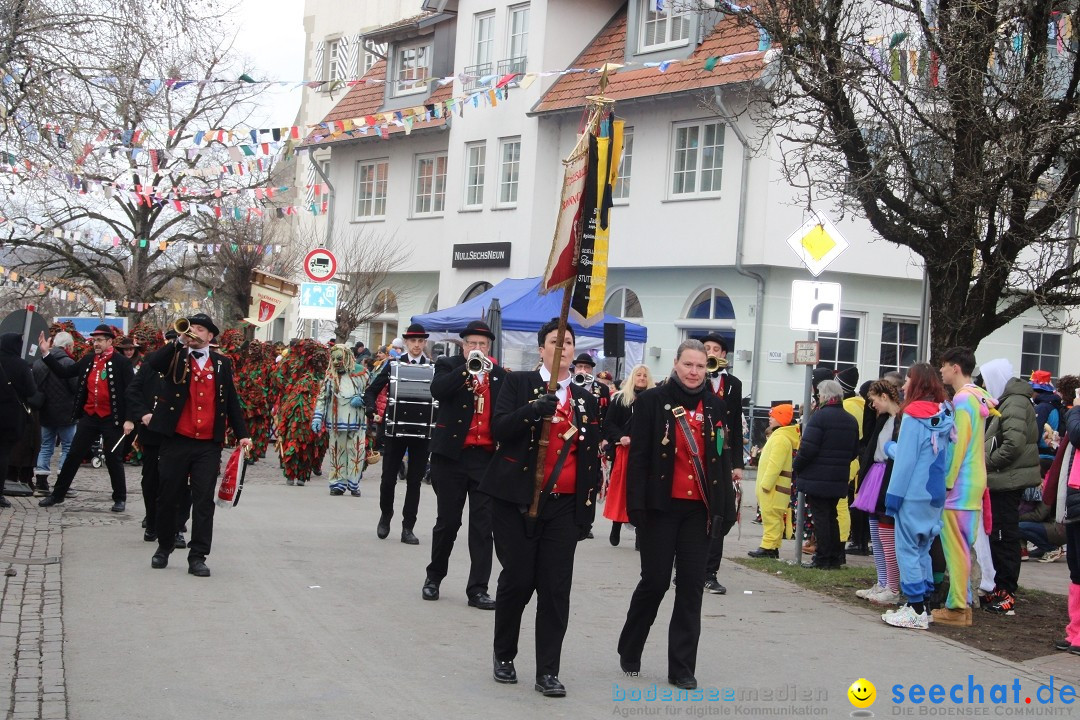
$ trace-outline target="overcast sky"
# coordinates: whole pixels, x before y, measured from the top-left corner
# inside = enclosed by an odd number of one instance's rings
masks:
[[[302,81],[304,39],[303,22],[304,0],[239,0],[236,21],[238,28],[235,45],[239,53],[246,57],[255,71],[251,74],[257,79]],[[300,102],[301,90],[290,88],[275,88],[263,94],[260,111],[252,119],[252,125],[263,127],[289,126],[294,122]]]

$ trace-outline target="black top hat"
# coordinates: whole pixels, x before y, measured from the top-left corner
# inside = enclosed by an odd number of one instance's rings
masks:
[[[425,339],[429,337],[429,335],[424,329],[422,325],[418,323],[411,323],[407,330],[402,336],[404,339],[417,338]]]
[[[203,313],[198,313],[187,318],[188,322],[192,325],[199,325],[209,330],[214,337],[220,334],[220,332],[218,328],[207,314]]]
[[[103,336],[115,339],[116,335],[112,328],[106,324],[99,324],[89,335],[90,337],[99,336]]]
[[[593,367],[597,366],[592,357],[587,353],[582,353],[574,360],[573,365],[583,364],[587,364]]]
[[[472,320],[467,326],[459,335],[462,339],[470,335],[479,335],[484,336],[493,341],[496,339],[494,334],[486,323],[480,320]]]
[[[700,339],[702,343],[709,342],[713,342],[721,346],[725,353],[729,350],[727,339],[716,333],[709,333]]]

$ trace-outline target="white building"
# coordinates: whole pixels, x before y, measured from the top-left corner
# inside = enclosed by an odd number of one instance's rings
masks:
[[[567,68],[597,69],[607,62],[623,64],[606,90],[629,129],[615,207],[612,211],[607,311],[646,325],[650,331],[646,359],[655,374],[667,374],[680,340],[706,330],[721,330],[733,340],[732,367],[757,405],[802,398],[805,369],[789,362],[795,341],[807,339],[807,332],[788,329],[791,281],[812,278],[785,241],[807,218],[780,171],[776,141],[746,150],[742,140],[755,134],[745,119],[731,127],[710,104],[737,105],[739,84],[756,78],[763,66],[757,33],[715,14],[654,14],[652,0],[541,1],[525,3],[496,0],[427,0],[424,14],[366,33],[364,42],[386,46],[386,56],[329,113],[309,144],[320,155],[329,151],[329,174],[336,190],[336,228],[369,227],[413,249],[406,267],[388,283],[385,313],[363,338],[373,346],[388,340],[415,315],[455,305],[505,278],[541,275],[553,234],[561,181],[561,163],[576,142],[585,96],[599,93],[599,73],[541,74]],[[823,363],[833,366],[857,365],[864,381],[890,369],[902,369],[916,361],[922,289],[920,259],[875,237],[867,224],[821,206],[851,244],[820,279],[843,284],[840,333],[820,336]],[[1062,354],[1078,346],[1076,338],[1045,328],[1043,319],[1036,314],[1004,327],[980,345],[979,358],[1008,356],[1019,372],[1041,367],[1063,375]],[[512,249],[500,267],[454,267],[454,247],[507,241]],[[401,119],[452,98],[459,100],[452,115],[415,120],[407,129]],[[494,107],[484,95],[506,73],[521,73]],[[454,76],[452,86],[425,80]]]

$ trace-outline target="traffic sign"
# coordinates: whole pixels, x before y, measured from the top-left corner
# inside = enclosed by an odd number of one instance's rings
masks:
[[[818,277],[834,259],[847,249],[848,243],[823,213],[815,211],[810,218],[788,238],[787,242],[813,276]]]
[[[308,253],[304,260],[304,270],[307,276],[314,282],[325,282],[333,278],[337,269],[337,260],[333,253],[324,248],[316,248]]]
[[[298,317],[303,319],[326,320],[336,320],[339,290],[339,285],[335,283],[300,283],[300,299],[298,307]]]
[[[794,280],[792,284],[789,326],[794,330],[802,330],[835,333],[839,331],[841,301],[841,284]]]
[[[793,363],[797,365],[817,365],[820,359],[820,343],[817,341],[795,341],[794,358]]]

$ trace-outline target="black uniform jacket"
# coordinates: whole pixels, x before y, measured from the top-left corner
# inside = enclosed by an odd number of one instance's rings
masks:
[[[143,362],[136,373],[133,381],[129,387],[127,397],[128,418],[136,427],[141,442],[145,445],[160,445],[162,437],[141,422],[142,417],[148,414],[153,414],[159,397],[165,393],[164,377],[147,362]]]
[[[388,384],[390,380],[390,372],[391,366],[403,360],[409,363],[409,356],[406,353],[399,358],[389,360],[383,364],[379,372],[372,380],[365,391],[364,400],[364,404],[368,414],[371,415],[375,414],[376,401],[380,393]],[[418,364],[424,365],[431,364],[426,355],[422,355]]]
[[[148,365],[163,375],[160,393],[157,398],[149,429],[165,437],[172,437],[189,394],[191,372],[183,373],[178,369],[176,375],[183,375],[183,382],[176,383],[170,372],[170,364],[176,356],[178,368],[190,365],[187,348],[173,341],[146,356],[143,367]],[[213,378],[215,385],[215,409],[214,442],[225,443],[226,420],[239,440],[248,437],[246,424],[234,384],[231,361],[221,354],[210,351],[208,364],[213,367]]]
[[[479,487],[482,491],[496,498],[526,507],[532,503],[536,464],[542,420],[531,401],[546,392],[546,384],[536,370],[507,373],[492,416],[493,436],[499,446]],[[594,518],[598,475],[600,430],[595,399],[590,392],[571,383],[569,389],[573,405],[573,423],[578,429],[575,520],[578,525],[590,525]]]
[[[743,393],[741,380],[728,372],[722,372],[724,392],[723,400],[726,410],[725,426],[733,437],[731,441],[732,449],[731,463],[733,468],[744,468],[743,449],[743,424],[742,401]],[[709,382],[709,388],[712,388],[710,377]]]
[[[627,510],[667,510],[671,504],[677,433],[682,433],[671,410],[678,405],[671,392],[672,380],[662,386],[641,392],[635,401],[626,482]],[[716,434],[726,417],[725,403],[713,393],[707,391],[701,394],[704,418],[704,438],[706,453],[704,488],[710,515],[710,531],[714,537],[725,535],[736,521],[735,495],[731,477],[733,448],[741,447],[741,438],[737,441],[727,433],[722,454],[718,452]]]
[[[429,449],[432,453],[452,459],[459,457],[474,414],[475,404],[474,394],[471,388],[471,375],[466,371],[466,356],[458,355],[453,357],[440,357],[436,362],[431,388],[432,396],[439,404]],[[505,380],[506,371],[496,365],[486,376],[490,393],[488,400],[493,418],[495,404]]]
[[[105,365],[110,398],[110,410],[112,423],[119,427],[127,419],[126,410],[126,395],[128,387],[133,380],[134,372],[131,362],[118,351],[114,351]],[[80,377],[80,382],[78,392],[75,400],[74,417],[79,418],[85,414],[84,408],[87,401],[89,378],[96,354],[89,352],[72,365],[64,365],[50,353],[41,358],[52,372],[61,378]]]

